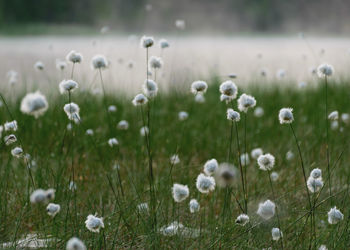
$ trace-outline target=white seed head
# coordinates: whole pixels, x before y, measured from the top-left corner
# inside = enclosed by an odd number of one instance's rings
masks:
[[[103,218],[99,218],[93,215],[88,215],[88,216],[85,222],[86,227],[89,231],[99,233],[101,228],[104,228],[104,225]]]
[[[136,106],[140,106],[146,104],[148,101],[147,97],[142,94],[137,94],[132,101],[133,105]]]
[[[189,115],[186,111],[180,111],[178,114],[178,119],[181,121],[183,121],[187,119]]]
[[[332,130],[337,130],[339,127],[339,122],[336,120],[331,122],[331,126],[330,126]]]
[[[96,55],[92,58],[91,63],[91,65],[92,69],[104,69],[108,67],[109,63],[105,56],[103,55]]]
[[[236,168],[232,165],[228,163],[221,163],[218,168],[218,169],[215,174],[216,181],[219,187],[226,188],[224,187],[232,186],[238,175],[238,172]]]
[[[149,48],[149,47],[153,46],[154,42],[154,41],[153,37],[145,36],[144,35],[141,39],[141,47],[145,48]]]
[[[163,65],[163,60],[159,57],[153,56],[152,55],[149,59],[148,63],[150,68],[155,69],[160,69]]]
[[[317,69],[317,73],[320,78],[321,78],[325,77],[330,76],[334,73],[334,69],[333,66],[325,63],[320,65],[319,65]]]
[[[254,116],[257,117],[262,117],[264,114],[264,109],[261,107],[256,107],[254,110]]]
[[[31,194],[30,199],[31,203],[42,203],[47,201],[46,191],[42,189],[38,189],[36,190]]]
[[[235,223],[241,226],[245,226],[248,222],[249,224],[249,216],[245,214],[240,214],[236,219]]]
[[[294,153],[293,152],[289,150],[286,154],[286,160],[289,161],[293,160],[294,158]]]
[[[275,209],[276,207],[275,203],[269,200],[267,200],[263,203],[261,203],[260,202],[259,207],[257,211],[257,214],[265,220],[268,220],[273,217],[275,213]]]
[[[235,99],[237,96],[237,91],[238,93],[237,87],[234,82],[233,82],[229,80],[224,82],[220,85],[219,89],[221,93],[222,94],[231,97],[233,99]]]
[[[38,61],[34,64],[34,68],[39,71],[45,70],[44,69],[44,64],[40,61]]]
[[[288,124],[292,123],[294,119],[293,114],[293,109],[291,108],[282,108],[279,112],[279,118],[280,124]]]
[[[147,80],[146,79],[143,85],[143,90],[145,94],[147,97],[152,98],[156,96],[158,91],[158,88],[157,83],[150,79]]]
[[[18,129],[17,122],[18,121],[14,120],[10,122],[6,122],[4,125],[5,132],[6,131],[16,131]]]
[[[259,159],[257,158],[263,154],[263,150],[260,148],[256,148],[252,150],[251,153],[251,157],[254,159]]]
[[[16,147],[12,149],[11,152],[12,156],[17,157],[15,158],[19,158],[23,156],[23,149],[20,147]]]
[[[328,213],[328,220],[329,224],[336,224],[342,220],[344,219],[344,215],[342,214],[340,210],[338,210],[335,206],[333,209],[332,207]]]
[[[274,167],[275,161],[275,157],[272,155],[268,153],[266,154],[260,155],[257,160],[258,164],[260,169],[265,171],[269,171]]]
[[[311,176],[310,176],[307,181],[307,186],[308,188],[311,193],[315,193],[319,191],[320,191],[320,190],[323,186],[323,182],[321,177],[316,179]]]
[[[343,113],[341,116],[341,120],[346,124],[348,124],[350,121],[350,114],[346,113]]]
[[[49,216],[54,217],[60,210],[60,206],[59,204],[49,203],[46,209]]]
[[[108,112],[116,112],[117,111],[117,107],[114,105],[110,105],[108,108]]]
[[[68,62],[77,63],[81,63],[83,59],[83,56],[79,53],[73,50],[71,51],[67,54],[66,59]]]
[[[175,183],[172,188],[172,194],[175,201],[176,202],[181,202],[185,200],[189,195],[189,190],[187,185],[184,185]]]
[[[246,94],[245,93],[241,95],[238,100],[238,109],[242,112],[248,113],[247,112],[250,107],[251,108],[255,107],[256,103],[256,101],[254,97]]]
[[[199,211],[200,209],[200,205],[196,199],[191,199],[189,203],[189,208],[191,213],[195,213]]]
[[[95,132],[91,129],[87,129],[86,132],[86,134],[92,136],[94,133]]]
[[[59,87],[60,93],[63,94],[74,91],[77,87],[78,89],[78,83],[73,80],[62,80],[64,81],[60,82]]]
[[[180,19],[179,19],[175,21],[175,24],[176,28],[181,29],[179,30],[184,30],[186,26],[185,21]]]
[[[67,243],[66,246],[66,250],[85,250],[87,249],[84,243],[79,239],[75,237],[71,238]]]
[[[161,49],[164,49],[169,47],[170,46],[167,40],[165,39],[160,39],[159,41],[159,45]]]
[[[339,116],[339,115],[338,111],[334,111],[332,112],[328,115],[328,119],[333,121],[338,120]]]
[[[310,174],[311,177],[315,179],[323,177],[322,176],[322,170],[318,168],[316,168],[312,170]]]
[[[17,141],[17,137],[13,134],[11,134],[9,135],[4,137],[4,141],[6,145],[9,145]],[[1,134],[0,136],[1,138]]]
[[[108,141],[109,146],[112,147],[113,147],[119,144],[118,140],[115,138],[110,138]]]
[[[196,180],[196,186],[199,191],[200,192],[206,194],[215,189],[215,184],[216,186],[215,180],[213,177],[209,176],[207,176],[201,173],[202,174],[199,174]]]
[[[249,154],[247,153],[245,153],[241,155],[240,158],[241,164],[242,166],[246,166],[250,164]]]
[[[276,76],[278,79],[283,79],[286,75],[286,73],[285,69],[279,69],[278,71],[277,69]]]
[[[147,126],[143,126],[145,127],[141,127],[140,132],[140,134],[142,137],[146,136],[147,133],[148,135],[149,131],[149,130]]]
[[[178,155],[176,153],[174,156],[173,154],[170,158],[170,163],[173,165],[179,164],[180,163],[180,159]]]
[[[48,103],[45,96],[43,95],[38,91],[34,93],[29,93],[22,99],[20,109],[22,113],[26,114],[31,115],[37,118],[42,115],[47,111],[48,107]]]
[[[271,234],[272,232],[272,238],[274,241],[278,241],[281,237],[283,237],[282,231],[278,228],[272,228]]]
[[[192,83],[191,88],[191,92],[196,95],[200,93],[203,94],[207,91],[208,86],[206,82],[202,81],[196,81]]]
[[[126,120],[122,120],[117,124],[117,128],[120,130],[127,130],[129,128],[129,124]]]
[[[73,103],[65,104],[64,107],[65,108],[63,108],[69,119],[72,120],[77,121],[75,120],[80,120],[80,116],[79,115],[80,109],[78,105],[72,102]]]
[[[270,176],[272,181],[277,181],[279,177],[279,174],[276,172],[271,172]]]
[[[228,108],[230,109],[227,109],[227,119],[232,121],[236,122],[240,121],[240,112],[239,114],[236,110],[235,112],[232,108]]]
[[[205,98],[203,94],[199,93],[195,95],[195,102],[200,103],[204,103],[205,102]]]
[[[57,69],[62,71],[67,67],[67,63],[66,62],[61,60],[57,60],[56,63],[56,67]]]
[[[217,160],[215,159],[210,159],[212,160],[208,160],[204,165],[204,173],[208,176],[212,176],[218,169],[218,165],[219,167]]]

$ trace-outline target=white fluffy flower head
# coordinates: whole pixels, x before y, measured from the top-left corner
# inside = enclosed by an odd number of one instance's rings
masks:
[[[60,210],[60,205],[58,204],[53,203],[49,203],[46,209],[49,216],[54,217]]]
[[[245,214],[240,214],[236,219],[235,223],[241,226],[245,226],[248,222],[249,224],[249,216]]]
[[[178,113],[178,117],[180,121],[183,121],[187,119],[189,115],[186,111],[181,111]]]
[[[149,59],[148,64],[149,62],[149,67],[155,69],[159,69],[161,68],[163,64],[163,60],[160,57],[152,56]]]
[[[237,87],[233,81],[228,80],[228,81],[223,82],[220,86],[219,89],[221,93],[222,94],[231,97],[233,99],[235,99],[237,96]]]
[[[232,121],[236,122],[240,121],[240,113],[236,111],[235,112],[232,108],[228,108],[230,109],[227,109],[227,119]]]
[[[259,159],[257,158],[263,154],[263,150],[260,148],[256,148],[252,150],[251,153],[251,157],[254,159]]]
[[[184,185],[175,183],[172,188],[172,194],[175,201],[176,202],[181,202],[185,200],[189,195],[189,190],[187,185]]]
[[[65,104],[64,109],[65,112],[70,120],[78,121],[80,120],[80,116],[79,115],[80,109],[78,105],[72,102],[73,103]]]
[[[40,61],[38,61],[34,64],[34,68],[39,71],[45,70],[44,69],[44,64]]]
[[[279,112],[279,118],[280,124],[289,124],[293,122],[294,118],[293,113],[293,109],[291,108],[282,108]]]
[[[129,124],[126,120],[122,120],[117,124],[117,128],[121,130],[127,130],[129,128]]]
[[[67,243],[66,246],[66,250],[85,250],[87,249],[84,243],[79,239],[75,237],[71,238]]]
[[[333,209],[332,207],[328,213],[328,220],[329,224],[336,224],[342,220],[344,219],[344,215],[341,212],[341,211],[336,208],[336,205]]]
[[[317,73],[320,78],[321,78],[325,77],[330,76],[334,73],[334,69],[332,65],[324,63],[324,64],[319,65],[317,69]]]
[[[5,132],[6,131],[16,131],[18,129],[17,122],[18,121],[14,120],[10,122],[6,122],[4,125]]]
[[[332,112],[328,115],[328,119],[334,121],[338,120],[339,116],[339,115],[338,111],[334,111]]]
[[[276,207],[275,203],[269,200],[267,200],[263,203],[261,203],[260,202],[259,207],[257,211],[257,214],[265,220],[268,220],[273,217],[275,213],[275,209]]]
[[[200,209],[200,205],[196,199],[191,199],[189,205],[190,211],[191,213],[195,213],[199,211]]]
[[[141,47],[145,48],[149,48],[149,47],[153,46],[154,42],[154,41],[153,37],[145,36],[144,35],[141,39]]]
[[[272,155],[268,153],[266,154],[260,155],[257,160],[259,166],[261,170],[268,171],[269,171],[274,167],[275,161],[275,157]]]
[[[34,116],[36,118],[37,118],[42,115],[47,111],[48,107],[48,103],[45,96],[43,95],[38,91],[34,93],[28,93],[22,100],[20,109],[23,113]]]
[[[159,45],[161,49],[164,49],[169,47],[170,46],[167,40],[165,39],[160,39],[159,41]]]
[[[137,94],[132,101],[133,105],[136,106],[140,106],[146,104],[148,101],[147,97],[142,94]]]
[[[210,159],[212,160],[208,160],[204,165],[204,172],[207,176],[211,176],[211,175],[215,174],[215,173],[218,169],[218,163],[216,159]]]
[[[199,191],[200,192],[206,194],[215,189],[215,180],[213,177],[209,176],[207,176],[201,173],[201,174],[198,175],[196,182],[196,186]]]
[[[73,80],[62,80],[64,81],[60,82],[59,87],[60,93],[62,94],[74,91],[77,87],[78,89],[78,83]]]
[[[156,82],[150,79],[146,79],[143,85],[143,90],[147,97],[152,98],[156,96],[158,91],[158,86]]]
[[[278,241],[281,237],[283,237],[282,231],[278,228],[272,228],[271,234],[272,232],[272,238],[274,241]]]
[[[311,176],[310,176],[307,181],[307,186],[311,193],[315,193],[319,191],[320,191],[320,190],[323,186],[324,184],[321,177],[319,178],[314,178]]]
[[[238,109],[242,112],[248,113],[247,112],[250,107],[251,108],[255,107],[256,103],[256,101],[254,97],[246,94],[245,93],[241,95],[238,100]]]
[[[108,61],[104,55],[95,55],[92,59],[91,61],[91,65],[93,69],[103,69],[107,68],[109,63],[108,62]]]
[[[196,81],[192,83],[191,88],[191,92],[196,95],[197,94],[202,93],[200,94],[204,94],[207,90],[208,86],[206,82],[202,81]]]
[[[87,228],[89,231],[99,233],[101,228],[104,228],[104,225],[103,218],[99,218],[93,215],[88,215],[87,220],[86,218],[85,224]]]
[[[73,50],[71,51],[67,54],[66,59],[68,62],[77,63],[81,63],[83,59],[83,58],[82,54],[77,52]]]

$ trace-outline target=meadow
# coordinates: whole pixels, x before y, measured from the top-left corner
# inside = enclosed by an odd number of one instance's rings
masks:
[[[256,76],[243,84],[240,78],[232,79],[214,72],[206,78],[207,86],[192,84],[196,79],[181,83],[181,88],[175,85],[146,85],[143,97],[138,99],[129,93],[113,91],[108,87],[114,84],[101,69],[109,63],[100,55],[93,63],[97,76],[93,84],[101,87],[100,91],[90,91],[87,86],[80,85],[79,63],[67,62],[65,75],[77,81],[79,88],[71,82],[65,82],[59,95],[59,83],[64,79],[50,80],[50,87],[42,90],[48,104],[23,104],[23,97],[29,92],[41,90],[39,82],[25,88],[19,87],[14,94],[11,90],[1,91],[0,123],[4,125],[1,130],[0,165],[0,241],[3,248],[92,249],[305,249],[349,249],[349,151],[348,144],[350,120],[349,102],[350,92],[348,79],[336,71],[319,78],[314,74],[308,84],[296,85],[294,80],[285,79],[283,86],[279,80]],[[246,102],[242,109],[238,107],[237,99],[245,93],[253,97],[256,103]],[[281,108],[293,108],[292,119],[286,115],[283,124],[278,120]],[[307,186],[306,181],[314,169],[318,169],[312,184]],[[229,108],[240,112],[240,120],[234,112],[231,120],[226,117]],[[198,176],[203,172],[208,180],[198,187]],[[273,206],[257,209],[267,200],[273,201]],[[76,240],[75,247],[66,243],[73,237],[79,238],[82,242]],[[210,159],[215,159],[212,163],[213,170],[204,169]],[[222,93],[229,95],[227,102],[219,100]],[[220,87],[225,80],[229,87],[227,92]],[[155,71],[146,77],[157,81]],[[80,109],[72,111],[71,102],[76,103]],[[340,210],[330,215],[329,210],[335,207]],[[60,206],[48,210],[48,203]],[[148,69],[144,63],[144,79]],[[16,120],[16,125],[4,124]],[[177,187],[173,184],[181,184],[189,187]],[[212,180],[216,185],[205,186]],[[12,151],[17,146],[23,151]],[[147,125],[149,132],[141,129]],[[273,155],[273,161],[266,153]],[[8,137],[11,133],[16,139]],[[143,85],[141,80],[138,89]]]

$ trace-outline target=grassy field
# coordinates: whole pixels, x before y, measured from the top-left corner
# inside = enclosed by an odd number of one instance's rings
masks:
[[[325,104],[325,92],[323,80],[314,87],[303,88],[271,86],[267,88],[253,83],[247,87],[239,86],[239,94],[246,93],[256,97],[257,105],[265,110],[263,117],[256,117],[253,110],[249,110],[246,116],[242,113],[241,121],[237,123],[241,153],[259,147],[275,156],[276,162],[273,170],[279,174],[279,178],[272,182],[275,198],[271,190],[268,173],[260,170],[256,161],[250,157],[250,163],[245,167],[248,198],[246,209],[251,222],[243,227],[235,223],[237,216],[242,213],[236,200],[243,205],[243,194],[239,170],[237,138],[233,136],[231,153],[230,149],[231,122],[226,119],[227,105],[219,100],[219,79],[213,78],[210,82],[204,103],[197,103],[190,92],[169,91],[166,95],[161,92],[150,104],[150,144],[153,161],[155,209],[150,203],[148,156],[145,138],[140,135],[140,128],[144,126],[140,107],[133,107],[131,98],[121,95],[108,94],[105,98],[77,90],[72,93],[71,100],[80,106],[81,124],[73,124],[72,129],[67,129],[68,119],[62,108],[68,101],[68,95],[49,98],[49,109],[42,117],[35,119],[19,112],[20,98],[15,101],[7,101],[9,113],[4,104],[0,109],[0,120],[2,124],[13,119],[18,121],[17,142],[6,147],[3,138],[0,150],[0,219],[0,242],[8,242],[10,247],[31,233],[35,239],[45,239],[45,248],[63,249],[70,238],[75,236],[81,239],[89,249],[120,249],[124,248],[185,249],[233,248],[242,249],[282,248],[281,241],[272,241],[271,229],[278,226],[277,215],[265,221],[256,214],[260,202],[270,199],[276,203],[283,235],[282,241],[284,249],[304,249],[315,248],[325,245],[330,249],[349,249],[349,158],[350,154],[348,146],[349,125],[339,120],[339,127],[329,130],[330,167],[332,188],[330,197],[327,170]],[[198,192],[195,179],[202,172],[204,163],[213,157],[220,163],[227,162],[236,166],[237,172],[233,186],[229,188],[217,187],[207,195]],[[278,112],[282,107],[292,107],[295,119],[293,125],[300,144],[307,178],[313,168],[321,168],[325,187],[313,197],[316,209],[310,214],[300,160],[290,125],[279,125]],[[346,80],[340,83],[330,82],[328,88],[328,111],[338,110],[340,114],[349,112],[350,88]],[[53,218],[47,215],[46,204],[31,204],[29,200],[31,193],[37,188],[57,190],[53,203],[60,204],[62,210]],[[188,185],[191,194],[181,203],[174,202],[171,190],[173,183]],[[85,226],[86,216],[95,213],[104,220],[104,228],[98,233],[90,232]],[[30,169],[34,182],[32,183],[25,161],[12,156],[10,151],[16,145],[21,145],[25,153],[31,154]],[[327,213],[334,205],[344,213],[344,219],[334,226],[327,223]],[[165,236],[162,227],[167,226],[175,221],[184,225],[176,230],[167,230],[170,235]],[[190,199],[197,199],[200,204],[199,212],[190,214],[189,203]],[[127,120],[130,127],[126,130],[116,129],[119,120]],[[180,121],[177,113],[181,111],[189,112],[188,120]],[[108,139],[116,137],[120,144],[111,148],[108,144]],[[169,158],[177,153],[181,162],[173,166]],[[137,206],[148,202],[150,209],[140,211]],[[107,112],[106,107],[110,105],[117,106],[117,112]],[[286,160],[287,151],[294,152],[294,158]],[[93,129],[94,135],[86,135],[86,129]],[[311,214],[314,218],[313,232],[310,225]],[[76,189],[69,188],[73,177]],[[233,108],[237,110],[237,103],[234,99]],[[8,95],[3,94],[5,99],[10,99]]]

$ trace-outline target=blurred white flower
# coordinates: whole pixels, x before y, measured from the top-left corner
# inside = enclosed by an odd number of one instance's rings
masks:
[[[336,224],[342,220],[344,219],[344,215],[341,212],[341,211],[336,208],[336,205],[333,209],[332,207],[328,213],[328,220],[329,224]]]
[[[317,249],[320,250],[327,250],[329,249],[325,246],[327,245],[322,245]]]
[[[79,239],[75,237],[71,238],[67,243],[66,246],[66,250],[85,250],[87,249],[84,243]]]
[[[236,167],[228,163],[221,163],[218,168],[218,169],[215,173],[216,183],[217,181],[218,186],[223,188],[225,187],[232,186],[238,174]]]
[[[149,48],[149,47],[153,46],[154,42],[154,41],[153,37],[143,36],[141,39],[141,47],[145,48]]]
[[[293,114],[293,109],[291,108],[282,108],[279,112],[279,118],[280,124],[288,124],[292,123],[294,119]]]
[[[117,107],[114,105],[110,105],[108,108],[108,112],[116,112],[117,111]]]
[[[244,93],[244,94],[241,95],[238,100],[238,109],[242,112],[248,113],[247,112],[250,107],[251,108],[255,107],[256,103],[256,102],[255,98],[251,96]]]
[[[152,98],[156,96],[158,91],[158,88],[157,83],[150,79],[146,79],[143,85],[143,90],[145,94],[147,97]]]
[[[80,109],[78,105],[72,102],[68,104],[65,104],[64,107],[65,108],[63,108],[68,117],[68,119],[76,121],[76,120],[80,120],[80,116],[79,115]]]
[[[235,112],[232,108],[228,108],[230,109],[227,109],[227,119],[232,121],[236,122],[240,121],[240,112],[239,114],[236,110]]]
[[[307,181],[307,186],[311,193],[314,193],[320,191],[320,190],[323,186],[323,183],[322,178],[318,178],[316,179],[311,176],[310,176]]]
[[[317,73],[317,68],[315,67],[310,67],[309,71],[311,75],[316,75]]]
[[[119,144],[118,140],[115,138],[110,138],[108,141],[109,146],[111,147],[115,146]]]
[[[96,55],[92,58],[91,63],[92,69],[103,69],[107,68],[109,63],[105,56],[103,55]]]
[[[60,82],[59,87],[60,93],[63,94],[74,91],[77,87],[78,89],[78,83],[73,80],[64,80]]]
[[[346,124],[348,124],[350,120],[350,114],[346,113],[343,113],[341,116],[341,120]]]
[[[262,77],[266,77],[268,72],[266,68],[265,70],[264,68],[260,70],[260,74]]]
[[[5,132],[6,131],[16,131],[18,129],[17,122],[18,121],[14,120],[10,122],[6,122],[4,125]]]
[[[175,24],[176,28],[181,29],[179,30],[184,30],[186,25],[184,20],[179,19],[175,21]]]
[[[179,231],[184,229],[184,225],[176,221],[175,221],[170,224],[171,225],[165,226],[164,225],[161,229],[160,227],[160,232],[165,236],[172,236],[176,235]]]
[[[159,45],[161,49],[164,49],[169,47],[170,46],[167,40],[165,39],[160,39],[159,41]]]
[[[311,177],[316,179],[322,177],[322,170],[318,168],[316,168],[312,170],[310,174]]]
[[[330,126],[332,130],[337,130],[339,127],[339,122],[336,120],[331,122],[331,126]]]
[[[37,118],[42,115],[47,111],[48,107],[48,103],[45,96],[43,95],[38,91],[34,93],[29,93],[22,99],[20,109],[22,113],[26,114],[31,115]]]
[[[108,26],[103,26],[100,31],[102,33],[100,34],[105,34],[109,32],[110,31],[110,27]]]
[[[87,129],[86,132],[86,134],[92,136],[94,133],[95,132],[91,129]]]
[[[181,121],[183,121],[187,119],[189,115],[188,114],[188,113],[184,111],[180,111],[178,114],[178,119]]]
[[[142,94],[137,94],[132,101],[133,105],[136,106],[140,106],[146,104],[148,101],[147,97]]]
[[[161,68],[163,64],[163,60],[159,57],[153,56],[152,55],[149,59],[148,63],[150,68],[156,69],[160,69]]]
[[[333,66],[325,63],[320,65],[319,65],[317,69],[317,73],[320,78],[328,76],[330,76],[334,73],[334,69]]]
[[[282,79],[286,76],[286,72],[285,69],[279,69],[276,73],[276,77],[280,79]]]
[[[274,167],[275,161],[275,157],[272,155],[268,153],[266,154],[260,155],[257,160],[259,166],[261,170],[268,171],[269,171]]]
[[[257,214],[265,220],[268,220],[273,217],[275,213],[275,209],[276,207],[275,203],[269,200],[267,200],[263,203],[261,203],[260,202],[259,207],[257,211]]]
[[[236,79],[237,78],[237,74],[235,73],[229,73],[227,76],[232,79]]]
[[[231,100],[236,98],[237,96],[237,91],[238,93],[237,87],[234,82],[233,82],[229,80],[222,83],[219,88],[221,94],[229,97]]]
[[[16,147],[12,149],[11,152],[12,156],[17,157],[15,158],[19,158],[22,157],[23,153],[23,149],[19,147]]]
[[[170,158],[170,163],[173,165],[179,164],[180,163],[180,159],[178,155],[176,153],[174,156],[173,154]]]
[[[204,165],[204,172],[207,176],[211,176],[211,175],[215,174],[215,173],[218,169],[218,163],[216,159],[210,159],[212,160],[208,160]]]
[[[277,181],[279,177],[279,174],[276,172],[271,172],[270,176],[272,181]]]
[[[193,213],[195,213],[199,211],[200,209],[200,205],[196,199],[191,199],[189,203],[190,212]]]
[[[241,214],[236,218],[235,223],[241,226],[245,226],[248,222],[249,224],[249,216],[245,214]]]
[[[283,237],[282,231],[278,228],[272,228],[271,234],[272,232],[272,238],[274,241],[278,241],[281,237]]]
[[[60,205],[58,204],[53,203],[49,203],[46,209],[49,216],[50,215],[52,217],[54,217],[60,210]]]
[[[175,183],[172,188],[172,194],[175,201],[176,202],[181,202],[185,200],[189,195],[189,190],[187,185],[184,185]]]
[[[37,189],[31,194],[30,199],[31,203],[45,203],[49,200],[50,200],[54,199],[55,195],[55,190],[53,189],[49,189],[45,191],[46,190],[41,189]]]
[[[144,137],[145,136],[147,136],[145,135],[149,133],[149,130],[147,126],[143,126],[145,127],[141,127],[140,131],[140,135]]]
[[[262,117],[264,114],[264,109],[261,107],[256,107],[254,110],[254,116],[257,117]]]
[[[289,161],[293,160],[294,158],[294,153],[292,151],[288,151],[286,154],[286,160]]]
[[[57,69],[62,71],[67,67],[67,63],[64,61],[60,60],[56,60],[56,67]]]
[[[126,120],[122,120],[117,124],[117,128],[121,130],[127,130],[129,128],[129,124]]]
[[[194,81],[191,86],[191,92],[196,95],[200,93],[200,94],[204,94],[207,90],[208,86],[206,82],[202,81]]]
[[[149,207],[147,203],[141,203],[137,205],[138,212],[142,213],[147,212],[149,211]]]
[[[252,150],[251,153],[251,157],[254,159],[258,159],[259,156],[263,154],[263,150],[260,148],[256,148]]]
[[[249,154],[247,153],[245,153],[240,156],[241,165],[244,166],[250,165],[248,164],[250,163]]]
[[[73,125],[70,123],[67,124],[67,129],[68,131],[72,130]]]
[[[85,222],[86,227],[89,231],[99,233],[101,228],[104,228],[104,225],[103,218],[99,218],[93,215],[88,215],[88,216]]]
[[[81,63],[83,59],[83,56],[79,53],[73,50],[71,51],[67,54],[66,59],[68,62],[77,63]]]
[[[298,85],[299,88],[301,89],[306,87],[307,85],[307,83],[305,82],[299,82]]]
[[[17,139],[15,135],[14,134],[10,134],[10,135],[4,137],[4,141],[6,145],[9,145],[17,141]]]
[[[45,70],[44,69],[44,64],[40,61],[38,61],[34,64],[34,68],[39,71]]]
[[[195,95],[195,102],[200,103],[204,103],[205,101],[205,96],[204,98],[203,94],[199,93]]]
[[[215,184],[216,186],[215,180],[213,177],[209,176],[207,176],[201,173],[202,174],[199,174],[196,180],[196,186],[199,192],[204,193],[206,194],[215,189]]]
[[[339,115],[338,111],[334,111],[332,112],[328,115],[328,119],[331,120],[333,120],[334,121],[339,119]]]

